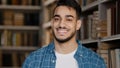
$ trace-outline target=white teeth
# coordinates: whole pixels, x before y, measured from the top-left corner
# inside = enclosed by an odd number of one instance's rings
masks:
[[[63,33],[68,32],[65,30],[58,30],[58,32]]]
[[[58,34],[61,35],[66,35],[68,31],[68,29],[56,29]]]
[[[61,31],[57,31],[63,33],[68,31],[63,31],[59,30]]]

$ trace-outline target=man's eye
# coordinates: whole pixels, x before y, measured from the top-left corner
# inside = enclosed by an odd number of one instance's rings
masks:
[[[58,21],[60,19],[58,18],[54,18],[54,21]]]
[[[67,19],[67,21],[72,21],[72,19]]]

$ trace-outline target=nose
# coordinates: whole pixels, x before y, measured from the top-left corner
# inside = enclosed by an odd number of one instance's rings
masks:
[[[59,23],[59,27],[65,27],[65,21],[63,20],[62,19]]]

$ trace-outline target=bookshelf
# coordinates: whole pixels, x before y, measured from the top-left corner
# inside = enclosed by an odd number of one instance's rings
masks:
[[[120,51],[120,45],[119,47],[120,42],[119,27],[118,28],[120,22],[119,22],[118,18],[120,18],[120,16],[117,14],[119,13],[118,10],[119,10],[118,5],[119,7],[118,2],[120,5],[120,1],[119,3],[118,0],[115,1],[111,0],[97,0],[95,1],[94,1],[86,5],[82,5],[82,9],[83,13],[82,22],[85,24],[83,24],[81,29],[78,34],[79,34],[78,36],[81,41],[83,41],[83,45],[87,46],[89,48],[94,48],[98,49],[96,50],[95,51],[102,56],[105,60],[107,67],[108,68],[118,68],[120,67],[119,65],[120,61],[118,57],[120,52],[119,49]],[[86,1],[87,3],[87,0]],[[98,41],[95,41],[96,40]]]
[[[12,10],[23,10],[26,11],[24,10],[29,11],[31,10],[32,11],[33,10],[38,11],[42,8],[39,6],[28,6],[20,5],[22,6],[14,5],[0,5],[0,9],[5,10],[9,10],[7,9]]]
[[[120,19],[119,21],[120,15],[120,9],[117,7],[120,7],[120,0],[76,0],[77,2],[81,4],[82,10],[82,14],[83,14],[81,18],[82,22],[83,22],[81,28],[78,32],[77,37],[81,42],[83,45],[89,48],[90,48],[99,54],[104,58],[107,66],[107,68],[120,68],[120,58],[117,57],[120,55],[120,37],[119,25],[120,27]],[[47,38],[43,40],[47,41],[46,42],[45,45],[46,45],[50,42],[51,38],[50,31],[50,20],[51,19],[47,18],[43,25],[43,29],[45,30],[45,34]],[[46,1],[45,6],[46,11],[50,7],[52,8],[54,6],[50,6],[54,4],[55,4],[54,0],[52,2],[52,0],[50,1]],[[47,16],[50,12],[51,14],[51,11],[47,11]],[[49,18],[51,16],[50,14]],[[47,3],[49,2],[49,4]]]
[[[41,39],[42,40],[41,36],[42,26],[42,22],[43,20],[41,19],[43,15],[42,14],[42,0],[0,0],[0,68],[21,68],[23,62],[27,55],[31,52],[41,47],[42,47]]]

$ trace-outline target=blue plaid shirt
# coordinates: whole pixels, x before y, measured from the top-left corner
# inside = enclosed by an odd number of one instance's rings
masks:
[[[56,57],[54,51],[54,44],[53,42],[51,43],[47,46],[37,50],[37,51],[32,52],[26,59],[22,67],[23,68],[55,68],[56,62]],[[80,44],[80,41],[77,41],[79,46],[78,47],[78,48],[74,56],[74,57],[77,61],[79,66],[79,68],[106,68],[104,60],[98,55],[94,52],[91,50],[86,48]]]

